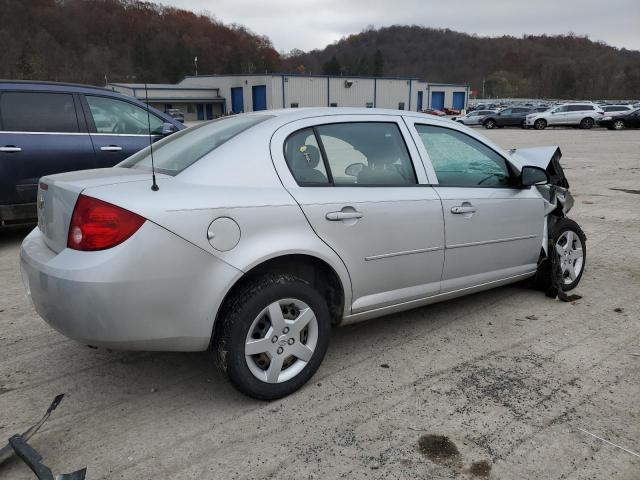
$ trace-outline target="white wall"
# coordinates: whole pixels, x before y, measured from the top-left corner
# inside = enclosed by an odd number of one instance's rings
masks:
[[[285,78],[285,107],[290,108],[292,103],[298,103],[299,107],[327,106],[327,78],[317,77],[290,76]]]
[[[409,109],[409,80],[383,79],[378,79],[376,82],[376,107],[378,108],[399,109],[399,104],[404,102],[404,111]],[[415,102],[412,102],[414,109],[415,107]]]
[[[368,79],[344,77],[329,78],[329,86],[330,96],[329,103],[337,103],[337,107],[366,107],[369,102],[374,103],[374,79]],[[323,79],[326,83],[327,79]],[[347,87],[348,83],[351,86]]]

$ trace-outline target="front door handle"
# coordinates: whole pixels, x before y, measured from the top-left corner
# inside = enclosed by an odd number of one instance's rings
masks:
[[[353,219],[359,219],[363,217],[363,213],[356,211],[336,211],[334,212],[328,212],[325,216],[327,220],[332,221],[337,221]]]
[[[451,208],[451,213],[456,214],[461,214],[472,213],[476,212],[476,207],[474,207],[470,205],[462,205],[460,206],[455,206]]]
[[[0,147],[0,152],[11,153],[21,152],[22,150],[22,148],[11,145],[7,145],[7,146]]]
[[[106,146],[100,147],[101,152],[102,151],[111,152],[118,152],[123,150],[124,149],[120,146],[114,145],[108,145],[110,146]]]

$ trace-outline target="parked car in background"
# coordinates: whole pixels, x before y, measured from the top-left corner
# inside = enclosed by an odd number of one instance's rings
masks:
[[[528,107],[512,107],[504,109],[492,114],[490,114],[483,118],[482,124],[486,129],[500,128],[508,126],[514,126],[523,127],[525,115],[531,111]]]
[[[605,105],[600,107],[603,111],[605,116],[614,116],[626,114],[634,110],[634,108],[630,105]]]
[[[35,222],[38,179],[42,176],[62,172],[92,168],[110,167],[149,145],[149,122],[152,137],[154,141],[185,127],[173,118],[154,109],[137,100],[106,89],[81,85],[35,82],[0,81],[0,226]]]
[[[451,108],[444,107],[444,113],[447,115],[451,116],[452,115],[460,115],[461,111],[462,110]]]
[[[487,115],[491,115],[497,113],[492,110],[475,110],[470,112],[463,116],[459,117],[451,118],[459,123],[467,125],[481,125],[483,120]]]
[[[597,121],[601,119],[604,114],[602,108],[592,103],[566,103],[557,105],[543,112],[530,114],[526,116],[526,126],[533,127],[536,129],[543,129],[549,126],[571,126],[589,129],[596,125]]]
[[[223,371],[234,386],[247,395],[266,400],[284,397],[304,385],[316,372],[326,353],[332,326],[352,323],[531,278],[550,296],[577,287],[586,263],[585,237],[577,223],[565,217],[573,203],[560,162],[561,152],[556,146],[505,151],[462,124],[418,113],[380,109],[313,108],[242,114],[189,128],[158,142],[154,149],[159,190],[152,191],[150,149],[142,150],[114,168],[46,176],[40,180],[39,224],[23,241],[21,252],[22,279],[39,315],[63,335],[90,345],[130,350],[200,351],[212,348]]]
[[[184,113],[179,109],[174,109],[173,108],[165,110],[165,113],[181,123],[184,123]]]
[[[625,128],[640,128],[640,109],[638,109],[615,115],[606,112],[604,117],[598,121],[599,125],[613,130],[621,130]]]
[[[424,110],[423,109],[422,113],[440,117],[446,116],[446,114],[444,111],[428,108]]]

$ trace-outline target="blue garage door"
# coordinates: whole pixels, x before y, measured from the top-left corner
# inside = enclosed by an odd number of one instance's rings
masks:
[[[253,111],[266,110],[267,106],[266,105],[266,85],[258,85],[252,87]]]
[[[453,108],[456,109],[460,110],[464,109],[465,103],[465,92],[454,92],[453,95]]]
[[[423,107],[423,93],[422,91],[418,91],[417,94],[417,111],[422,111]]]
[[[431,95],[431,108],[434,109],[439,110],[443,110],[444,108],[444,100],[445,94],[444,92],[440,92],[434,91]]]
[[[236,88],[231,88],[231,92],[232,112],[235,113],[241,113],[244,111],[243,88],[241,87],[234,87]]]

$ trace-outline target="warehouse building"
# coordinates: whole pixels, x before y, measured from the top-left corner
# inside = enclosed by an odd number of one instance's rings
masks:
[[[445,108],[467,109],[469,89],[467,85],[436,84],[413,78],[360,77],[282,74],[266,74],[262,75],[216,75],[188,76],[176,84],[149,84],[146,90],[143,84],[109,83],[109,87],[124,94],[132,96],[144,101],[148,96],[148,103],[162,111],[178,107],[185,115],[185,121],[207,120],[231,112],[236,113],[283,108],[312,107],[316,106],[384,108],[417,111],[432,108],[441,110]]]

